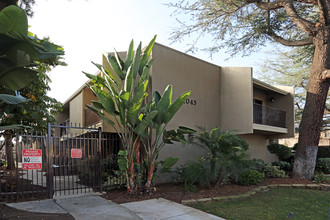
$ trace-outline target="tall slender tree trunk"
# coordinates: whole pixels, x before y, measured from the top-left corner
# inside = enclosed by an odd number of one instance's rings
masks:
[[[296,153],[293,171],[293,176],[296,178],[312,179],[314,173],[319,140],[326,100],[330,83],[330,27],[320,27],[314,39],[315,49],[308,88],[305,105],[299,130],[299,136],[298,145]]]
[[[7,170],[14,170],[15,168],[15,166],[13,154],[12,134],[10,130],[6,130],[4,135],[5,141],[5,149],[7,161]]]

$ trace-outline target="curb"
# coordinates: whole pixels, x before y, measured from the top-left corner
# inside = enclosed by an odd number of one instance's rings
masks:
[[[214,200],[215,201],[226,201],[236,199],[246,198],[255,195],[256,193],[269,191],[267,190],[280,187],[305,188],[306,189],[321,190],[330,191],[330,184],[273,184],[275,185],[262,186],[249,190],[249,191],[242,194],[230,196],[223,196],[208,198],[197,199],[183,200],[182,199],[181,204],[189,204],[199,202],[205,202]]]

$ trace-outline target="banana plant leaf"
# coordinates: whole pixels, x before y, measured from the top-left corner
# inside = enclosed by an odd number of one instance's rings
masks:
[[[150,112],[147,116],[142,119],[142,120],[134,130],[135,133],[139,135],[142,135],[155,116],[157,115],[158,111],[155,110],[155,111]]]
[[[97,97],[107,113],[112,114],[110,115],[115,115],[115,105],[113,100],[110,95],[104,93],[104,91],[97,90],[95,87],[92,87],[93,90]]]
[[[120,64],[118,64],[116,58],[113,56],[109,54],[108,57],[108,61],[115,72],[120,79],[123,80],[125,79],[125,75],[122,71]]]
[[[190,91],[181,95],[174,103],[169,106],[168,111],[165,112],[163,116],[163,122],[166,124],[168,124],[170,121],[181,107],[189,96],[191,92],[192,91]]]
[[[33,70],[21,67],[16,67],[18,68],[13,68],[6,71],[0,73],[0,85],[4,86],[9,89],[15,91],[21,89],[27,85],[28,83],[32,82],[37,75],[37,72]]]
[[[109,119],[100,111],[93,106],[89,105],[86,105],[87,108],[91,110],[95,113],[103,120],[112,126],[116,125],[115,124],[114,122]]]
[[[144,68],[146,65],[148,61],[153,47],[157,36],[156,34],[153,39],[150,42],[146,48],[143,53],[143,57],[142,57],[139,70],[140,74],[142,73]]]
[[[7,130],[22,129],[32,129],[32,127],[23,125],[24,124],[13,124],[15,125],[0,126],[0,131]]]
[[[126,72],[131,65],[133,60],[134,53],[133,52],[133,50],[134,44],[133,39],[130,43],[129,48],[127,53],[125,62],[124,63],[124,70],[126,70]]]
[[[157,105],[158,115],[155,117],[154,122],[158,124],[161,124],[162,122],[163,114],[168,111],[169,106],[172,104],[172,85],[168,85],[164,91],[164,92],[159,101]]]
[[[25,98],[21,96],[17,96],[6,94],[0,94],[0,100],[1,100],[6,103],[8,104],[12,104],[15,105],[27,102],[29,101]]]
[[[0,12],[0,33],[3,33],[9,35],[15,35],[20,36],[18,35],[27,36],[28,34],[28,22],[27,17],[25,11],[17,6],[12,5],[5,8]]]
[[[140,55],[141,57],[141,50],[142,44],[141,41],[135,53],[132,64],[133,72],[133,78],[136,79],[137,74],[139,70],[141,60]]]

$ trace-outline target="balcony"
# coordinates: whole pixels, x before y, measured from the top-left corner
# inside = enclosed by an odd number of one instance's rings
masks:
[[[284,128],[286,128],[286,112],[284,111],[279,110],[275,108],[268,107],[258,104],[253,104],[253,123],[258,124],[277,127]]]

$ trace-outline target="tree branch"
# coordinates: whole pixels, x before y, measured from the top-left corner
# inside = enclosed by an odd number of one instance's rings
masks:
[[[327,4],[329,4],[328,1],[324,0],[318,0],[318,4],[320,12],[320,23],[325,26],[329,25],[330,21],[329,15],[330,13],[330,5]]]
[[[284,0],[277,1],[271,2],[263,2],[256,0],[255,3],[256,6],[261,9],[266,10],[273,10],[281,8],[283,8],[285,3]]]
[[[297,27],[311,36],[315,36],[316,32],[316,27],[310,22],[304,19],[298,15],[295,9],[293,4],[293,0],[286,0],[284,7],[287,13],[291,20]]]
[[[317,5],[318,4],[318,0],[295,0],[298,2],[309,4]]]
[[[277,35],[273,32],[268,33],[268,35],[274,40],[279,43],[280,43],[285,46],[304,46],[313,44],[313,39],[311,37],[306,39],[299,40],[293,41],[287,40],[282,37]]]
[[[330,79],[330,69],[326,69],[328,70],[324,70],[321,75],[321,79],[324,80]]]

